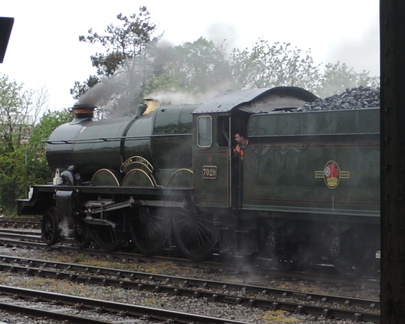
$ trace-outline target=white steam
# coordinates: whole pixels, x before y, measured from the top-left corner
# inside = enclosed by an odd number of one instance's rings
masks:
[[[194,94],[184,92],[174,91],[173,92],[167,91],[155,91],[148,96],[152,99],[157,100],[163,104],[171,104],[175,105],[180,104],[198,104],[206,101],[217,95],[219,93],[229,90],[229,83],[225,82],[223,84],[217,85],[212,89],[208,89],[207,91]]]
[[[141,98],[143,82],[153,75],[154,71],[164,69],[166,65],[174,62],[183,61],[178,57],[179,53],[174,52],[172,45],[161,42],[155,50],[156,55],[148,60],[141,58],[130,59],[124,62],[123,67],[117,74],[109,78],[104,78],[101,82],[94,86],[79,98],[78,104],[92,105],[97,107],[108,114],[119,115],[127,115],[135,112],[138,105],[144,101]],[[194,104],[203,102],[219,93],[229,89],[231,85],[231,81],[225,81],[213,83],[211,78],[201,79],[203,80],[195,80],[201,90],[200,92],[192,94],[180,91],[158,90],[148,96],[148,98],[158,100],[163,104]],[[219,75],[222,71],[219,70],[215,72]],[[221,79],[219,77],[214,79]]]
[[[61,222],[59,224],[60,233],[62,237],[67,238],[72,237],[73,235],[73,228],[72,230],[69,226],[69,222],[68,219],[64,218],[63,218]]]

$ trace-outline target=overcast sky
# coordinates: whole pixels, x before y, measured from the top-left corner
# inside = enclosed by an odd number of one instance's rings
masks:
[[[35,90],[44,86],[50,94],[50,110],[71,107],[75,102],[69,92],[75,81],[83,81],[96,71],[91,65],[89,57],[96,52],[95,46],[77,41],[80,35],[87,35],[90,28],[102,34],[107,25],[117,23],[116,14],[130,15],[138,12],[139,7],[143,5],[150,11],[151,21],[157,24],[159,33],[164,33],[164,39],[175,45],[196,41],[200,36],[215,41],[226,39],[231,48],[249,48],[261,38],[270,42],[288,42],[303,51],[310,50],[316,63],[343,62],[360,73],[364,70],[370,71],[372,76],[379,75],[379,0],[342,0],[338,1],[324,0],[252,0],[246,1],[224,0],[206,0],[201,2],[186,0],[117,0],[113,1],[77,0],[62,1],[50,0],[0,0],[0,17],[14,17],[14,24],[4,61],[0,66],[0,71],[19,83],[24,83],[26,88]]]

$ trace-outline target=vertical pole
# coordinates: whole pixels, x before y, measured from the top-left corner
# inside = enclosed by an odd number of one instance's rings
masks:
[[[3,63],[10,36],[14,22],[14,18],[8,17],[0,17],[0,63]]]
[[[405,323],[405,0],[380,0],[380,19],[381,91],[381,234],[381,315],[381,323],[388,324]]]

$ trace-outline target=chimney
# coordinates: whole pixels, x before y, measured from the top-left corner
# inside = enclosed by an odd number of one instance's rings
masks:
[[[75,119],[84,119],[93,118],[94,116],[94,109],[97,108],[93,105],[83,104],[75,104],[72,109],[74,116]]]

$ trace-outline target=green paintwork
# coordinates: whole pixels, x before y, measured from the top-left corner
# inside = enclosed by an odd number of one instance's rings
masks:
[[[222,115],[216,114],[212,114],[212,145],[208,147],[198,147],[197,140],[196,128],[194,129],[193,158],[193,163],[194,185],[200,206],[221,207],[230,207],[230,149],[228,144],[219,145],[218,139],[221,135],[221,130],[218,126],[219,118],[229,119],[227,114]],[[194,123],[196,124],[199,115],[194,115]],[[207,173],[207,169],[212,171]]]
[[[245,152],[244,171],[244,208],[250,208],[280,211],[302,211],[310,213],[334,213],[363,216],[368,215],[379,215],[380,203],[379,179],[380,173],[379,156],[380,152],[379,137],[379,109],[366,109],[362,110],[343,110],[337,111],[256,115],[249,120],[248,133],[250,140],[249,149]],[[340,169],[339,181],[337,186],[329,188],[324,178],[324,169],[329,161],[335,161]]]

